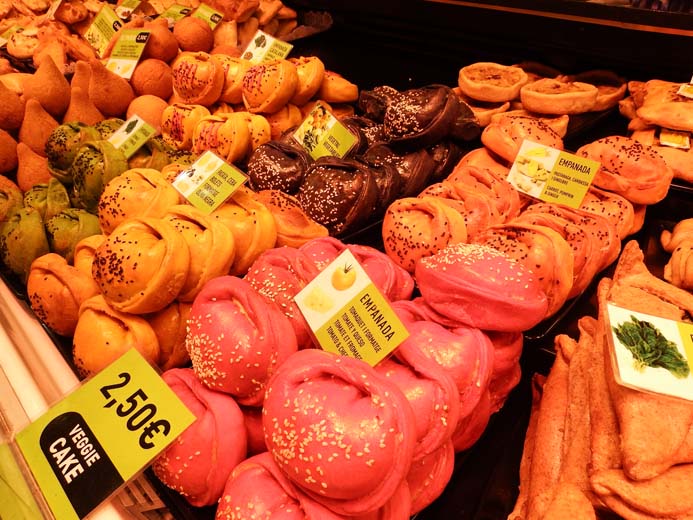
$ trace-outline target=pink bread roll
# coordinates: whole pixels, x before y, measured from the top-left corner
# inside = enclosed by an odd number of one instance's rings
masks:
[[[459,400],[459,417],[458,424],[474,410],[488,386],[493,367],[493,347],[488,337],[479,329],[462,325],[452,327],[430,320],[435,314],[429,310],[423,299],[393,302],[393,308],[411,335],[395,351],[395,357],[412,359],[416,356],[424,356],[433,361],[452,377],[458,390]]]
[[[412,502],[412,515],[420,512],[440,496],[450,480],[454,469],[455,453],[452,441],[448,441],[426,456],[414,462],[407,476]]]
[[[251,265],[245,278],[258,293],[272,301],[278,306],[291,323],[295,333],[297,342],[299,348],[308,348],[313,346],[313,340],[307,323],[293,298],[320,272],[309,256],[301,250],[284,246],[266,250]]]
[[[164,484],[182,494],[191,505],[198,506],[213,505],[219,500],[226,482],[234,467],[246,457],[246,438],[243,414],[233,398],[225,394],[208,389],[196,377],[192,369],[178,368],[163,372],[162,378],[197,418],[153,463],[153,471]]]
[[[456,431],[452,437],[453,446],[456,452],[460,452],[468,449],[480,438],[489,422],[491,414],[491,408],[490,393],[488,387],[481,395],[480,399],[473,411],[459,423]]]
[[[264,432],[262,426],[262,409],[255,407],[248,407],[242,406],[241,411],[243,412],[247,436],[248,452],[248,456],[259,454],[267,451],[267,449],[264,438]]]
[[[379,290],[391,301],[410,299],[414,289],[414,280],[408,272],[391,260],[388,256],[374,248],[368,246],[355,244],[345,244],[335,237],[325,237],[312,240],[301,246],[301,250],[309,255],[315,262],[319,270],[323,269],[346,249],[349,249]]]
[[[417,443],[414,450],[413,461],[417,460],[436,450],[451,438],[459,418],[459,397],[457,387],[452,377],[439,366],[420,352],[411,349],[404,352],[405,362],[393,358],[384,360],[375,367],[376,371],[398,386],[407,398],[414,412],[417,430]]]
[[[530,329],[545,317],[548,307],[547,297],[539,283],[524,265],[492,247],[468,244],[456,244],[445,249],[437,254],[419,261],[416,266],[415,276],[422,295],[427,304],[442,315],[484,330],[494,330],[515,332]]]
[[[407,480],[405,479],[400,484],[388,502],[376,511],[361,515],[344,517],[350,520],[409,520],[412,516],[413,512],[412,507],[412,497]]]
[[[215,520],[258,520],[262,519],[283,520],[344,520],[343,516],[335,514],[305,494],[285,477],[270,454],[265,452],[247,459],[234,468],[226,484],[216,512]]]
[[[523,343],[523,334],[519,332],[487,332],[493,346],[493,371],[489,385],[492,412],[498,411],[503,405],[510,391],[519,383],[521,376],[520,358],[522,353]]]
[[[293,354],[279,369],[268,386],[263,409],[263,423],[268,449],[285,475],[304,492],[337,514],[356,516],[376,511],[389,501],[408,473],[416,440],[416,423],[412,409],[403,393],[393,384],[378,374],[365,362],[315,349],[306,349]]]
[[[267,381],[277,369],[297,348],[296,337],[290,322],[277,306],[263,297],[245,280],[231,276],[222,276],[209,281],[194,300],[188,322],[186,344],[196,376],[209,388],[229,393],[242,405],[257,406],[262,404]]]

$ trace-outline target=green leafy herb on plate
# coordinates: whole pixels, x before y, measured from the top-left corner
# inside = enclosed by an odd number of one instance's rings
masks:
[[[690,370],[687,360],[681,355],[675,343],[666,338],[656,326],[649,322],[640,320],[631,314],[631,321],[623,323],[613,329],[618,339],[632,354],[636,368],[642,370],[646,367],[661,367],[666,369],[676,377],[682,379],[688,377]]]

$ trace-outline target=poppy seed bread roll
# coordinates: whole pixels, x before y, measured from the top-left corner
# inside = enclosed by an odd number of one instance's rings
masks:
[[[252,113],[275,113],[288,103],[294,94],[298,83],[298,75],[294,64],[286,60],[274,60],[255,65],[248,69],[243,76],[242,97],[247,110]]]
[[[205,52],[181,52],[171,64],[174,96],[178,97],[183,102],[189,104],[197,104],[205,106],[210,106],[220,98],[224,84],[225,75],[223,65]]]
[[[186,280],[190,263],[190,255],[188,245],[172,224],[157,218],[144,217],[128,219],[119,225],[96,250],[92,267],[92,274],[106,301],[118,311],[141,314],[159,311],[172,302],[178,295]]]

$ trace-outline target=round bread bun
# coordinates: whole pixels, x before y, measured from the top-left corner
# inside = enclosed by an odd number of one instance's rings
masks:
[[[161,124],[162,135],[166,143],[179,150],[190,150],[192,146],[195,127],[202,118],[210,115],[209,109],[201,105],[181,103],[170,103],[165,109],[162,115]]]
[[[144,217],[129,219],[121,223],[96,250],[92,270],[93,276],[104,298],[110,306],[121,312],[136,314],[144,314],[159,311],[176,299],[186,279],[190,263],[190,253],[187,243],[174,226],[158,218]]]
[[[154,58],[141,60],[134,69],[130,82],[136,95],[141,96],[146,94],[150,94],[166,100],[173,94],[173,84],[171,67],[165,61]]]
[[[562,80],[583,82],[591,84],[597,87],[598,91],[597,100],[592,110],[597,111],[606,110],[618,104],[620,100],[624,98],[627,88],[627,81],[612,71],[608,70],[597,69],[583,72],[575,75],[557,78]]]
[[[250,61],[244,59],[223,54],[216,54],[212,53],[212,58],[217,61],[222,65],[224,73],[224,85],[219,99],[222,102],[234,104],[238,104],[242,103],[242,90],[243,78],[245,74],[252,65]]]
[[[580,82],[563,82],[556,79],[544,78],[523,86],[520,92],[520,97],[524,109],[541,114],[577,114],[587,112],[594,109],[599,91],[594,85]]]
[[[195,420],[154,462],[152,468],[157,477],[166,485],[182,494],[190,504],[199,507],[217,504],[233,468],[245,458],[247,449],[244,417],[238,405],[231,396],[211,390],[202,384],[190,368],[174,368],[163,373],[162,377],[169,387],[195,416]]]
[[[32,310],[46,326],[59,335],[69,336],[73,335],[77,324],[80,305],[89,298],[98,294],[99,290],[90,274],[85,273],[73,266],[68,264],[65,258],[55,253],[49,253],[36,258],[32,263],[27,282],[27,292]]]
[[[534,114],[523,109],[517,109],[513,110],[509,110],[502,113],[492,115],[489,122],[494,122],[503,117],[532,117],[538,119],[547,125],[553,130],[562,138],[566,136],[570,119],[567,114],[558,115]]]
[[[416,263],[415,276],[425,302],[439,313],[483,330],[494,330],[510,332],[527,330],[537,324],[546,316],[548,301],[540,283],[527,267],[504,253],[487,245],[459,243],[452,245],[427,258],[423,258]]]
[[[491,102],[504,102],[509,101],[517,97],[521,88],[528,80],[528,76],[521,68],[513,66],[507,66],[491,62],[478,62],[459,69],[458,84],[463,94],[480,101]]]
[[[293,354],[279,367],[268,388],[263,411],[263,426],[268,450],[282,471],[301,491],[335,512],[345,516],[360,516],[384,506],[394,494],[410,469],[416,437],[416,425],[413,411],[402,391],[363,361],[317,349],[304,349]],[[320,434],[314,435],[311,425],[319,424]],[[334,445],[324,439],[339,439]]]
[[[235,398],[237,403],[249,406],[261,406],[265,397],[266,386],[277,370],[298,348],[292,325],[277,305],[264,297],[245,280],[235,276],[220,276],[208,281],[193,302],[189,317],[186,344],[195,373],[201,382],[208,388],[229,394]]]
[[[199,18],[188,16],[176,22],[173,28],[173,35],[177,41],[179,46],[183,51],[200,52],[208,52],[214,47],[214,36],[211,28],[207,22]]]
[[[128,107],[126,114],[126,120],[136,114],[157,130],[157,132],[161,132],[161,127],[164,110],[168,107],[168,103],[163,99],[154,95],[147,94],[135,97]]]
[[[178,42],[171,31],[168,28],[167,21],[162,18],[149,22],[145,23],[143,28],[149,31],[150,33],[147,43],[141,57],[142,60],[150,58],[157,58],[169,64],[179,53],[179,47]]]

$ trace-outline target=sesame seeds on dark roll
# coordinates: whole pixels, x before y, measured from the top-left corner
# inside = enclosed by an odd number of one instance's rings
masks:
[[[341,159],[330,157],[322,157],[311,165],[298,192],[297,197],[302,207],[311,218],[328,228],[331,235],[336,236],[355,229],[369,218],[375,207],[378,194],[378,188],[373,173],[365,164],[358,161]]]
[[[309,165],[312,161],[309,155],[298,147],[278,141],[271,141],[256,148],[251,155],[247,167],[247,173],[251,184],[255,190],[277,189],[290,194],[295,194],[303,180]]]
[[[387,106],[384,117],[384,132],[391,142],[402,146],[418,148],[432,145],[449,135],[453,125],[460,111],[460,106],[456,96],[449,87],[442,85],[430,85],[425,87],[407,90]]]

